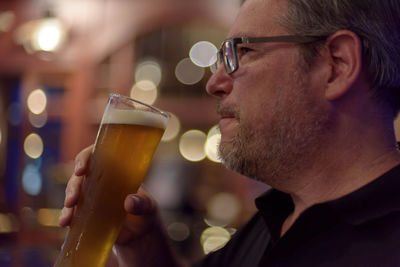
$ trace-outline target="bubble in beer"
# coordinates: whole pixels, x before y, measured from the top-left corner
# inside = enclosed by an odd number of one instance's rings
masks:
[[[47,103],[47,99],[46,95],[42,89],[34,89],[29,95],[27,100],[27,104],[28,108],[31,112],[35,114],[39,114],[43,112],[46,108]]]
[[[179,150],[182,156],[187,160],[195,162],[203,160],[206,157],[204,149],[204,145],[206,140],[206,134],[203,132],[199,130],[190,130],[182,135],[180,139],[179,148]]]

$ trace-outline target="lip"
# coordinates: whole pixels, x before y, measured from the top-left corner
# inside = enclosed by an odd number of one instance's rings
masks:
[[[221,133],[223,137],[226,136],[227,138],[230,134],[234,134],[234,133],[238,125],[238,122],[236,118],[234,117],[221,117],[220,121],[219,122],[219,126]]]

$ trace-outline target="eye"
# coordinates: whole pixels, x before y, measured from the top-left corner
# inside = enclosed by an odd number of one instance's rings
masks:
[[[254,50],[248,47],[247,47],[241,46],[243,47],[239,47],[238,52],[240,55],[243,55],[249,52],[254,51]]]

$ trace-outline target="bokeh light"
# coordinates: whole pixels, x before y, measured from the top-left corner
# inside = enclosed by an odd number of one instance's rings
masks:
[[[222,227],[210,227],[208,228],[207,228],[202,232],[200,241],[202,245],[205,254],[215,251],[223,247],[231,238],[229,231]]]
[[[207,206],[207,219],[214,225],[221,226],[225,226],[233,222],[237,217],[240,214],[241,206],[240,202],[237,197],[230,193],[217,193],[208,201]]]
[[[23,172],[22,179],[22,186],[24,190],[27,194],[35,196],[39,194],[41,192],[42,186],[42,177],[37,167],[31,164],[28,164]]]
[[[177,116],[171,113],[169,113],[171,117],[167,125],[167,127],[161,140],[164,142],[168,142],[176,138],[180,131],[181,125],[181,124]]]
[[[187,85],[191,85],[195,84],[200,81],[203,77],[205,72],[204,69],[193,64],[191,60],[189,58],[185,58],[180,61],[177,65],[175,69],[175,74],[177,79],[182,83]]]
[[[36,30],[33,35],[32,45],[35,50],[50,51],[56,51],[60,47],[63,42],[65,38],[65,31],[62,24],[58,19],[54,18],[49,18],[39,22]]]
[[[180,222],[173,222],[167,226],[167,231],[168,235],[172,240],[180,242],[185,240],[189,237],[190,233],[189,227],[184,223]]]
[[[16,16],[15,15],[12,11],[5,11],[0,13],[0,32],[5,32],[9,31],[15,21]]]
[[[45,109],[42,113],[38,114],[34,114],[30,112],[28,116],[28,118],[31,124],[36,128],[42,128],[47,122],[48,115]]]
[[[31,112],[35,114],[39,114],[43,112],[46,108],[47,104],[47,99],[46,95],[42,89],[34,89],[29,95],[27,99],[27,104],[28,108]]]
[[[146,104],[150,105],[154,104],[157,99],[158,93],[157,87],[151,81],[145,80],[144,81],[140,81],[134,84],[134,85],[131,90],[130,97],[134,99],[142,102]]]
[[[141,62],[136,68],[135,74],[135,78],[136,82],[147,80],[147,81],[151,81],[156,87],[159,86],[162,77],[162,73],[160,65],[156,61],[150,60],[146,60],[148,61]]]
[[[214,44],[211,43],[207,41],[201,41],[192,46],[189,53],[191,61],[196,65],[200,67],[208,67],[214,64],[216,60],[216,57],[217,49]]]
[[[58,219],[61,213],[61,209],[46,209],[42,208],[44,209],[39,209],[37,213],[37,219],[39,223],[40,224],[46,226],[54,227],[58,227]]]
[[[19,229],[18,222],[16,218],[13,214],[10,213],[6,214],[0,213],[0,233],[8,233],[17,232]]]
[[[206,156],[204,150],[204,146],[206,139],[206,134],[203,132],[199,130],[190,130],[183,134],[180,139],[179,146],[179,150],[182,156],[187,160],[195,162],[203,160]]]
[[[34,159],[38,158],[42,155],[43,151],[43,142],[41,137],[35,133],[31,133],[25,138],[24,145],[24,150],[26,154],[27,155],[32,158]]]
[[[207,140],[205,144],[205,150],[207,158],[212,161],[217,163],[221,163],[218,152],[218,149],[221,138],[221,134],[218,126],[217,125],[212,127],[209,131],[207,136]]]
[[[157,86],[155,85],[153,81],[149,80],[140,80],[134,85],[141,90],[146,91],[150,91],[157,90]]]

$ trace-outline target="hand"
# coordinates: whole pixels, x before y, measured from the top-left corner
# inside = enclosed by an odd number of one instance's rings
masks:
[[[124,208],[128,214],[114,247],[114,252],[120,266],[177,266],[179,265],[169,247],[168,242],[159,217],[158,206],[155,201],[143,188],[139,188],[138,192],[127,196],[124,203]],[[93,146],[89,146],[79,153],[75,160],[75,170],[68,183],[66,189],[66,195],[63,208],[59,220],[59,225],[64,227],[69,225],[73,216],[73,212],[78,201],[84,176],[88,174],[90,159],[93,148]],[[158,254],[161,257],[153,257]]]

